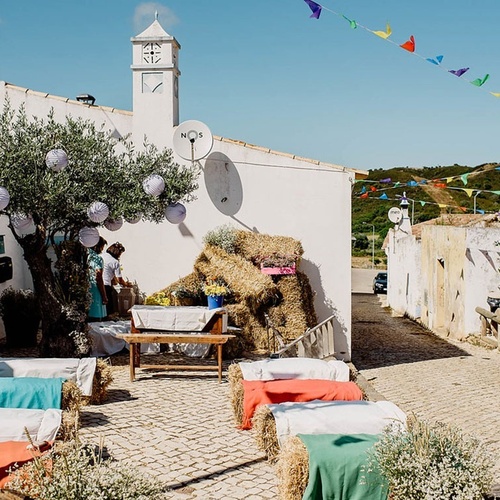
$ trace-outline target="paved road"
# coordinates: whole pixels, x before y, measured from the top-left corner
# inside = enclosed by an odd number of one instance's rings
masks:
[[[500,483],[500,352],[465,343],[444,340],[430,333],[424,328],[405,318],[392,318],[388,309],[381,307],[381,297],[371,294],[353,294],[352,307],[352,344],[353,362],[357,369],[373,388],[386,399],[391,400],[407,412],[429,421],[439,421],[459,427],[465,432],[483,440],[496,458],[494,471],[496,484]]]

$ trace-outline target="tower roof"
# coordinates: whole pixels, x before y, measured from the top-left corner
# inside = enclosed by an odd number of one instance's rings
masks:
[[[149,39],[148,40],[154,39],[155,40],[164,39],[172,40],[173,37],[165,31],[157,19],[155,19],[150,26],[146,28],[143,32],[132,38],[132,41]]]

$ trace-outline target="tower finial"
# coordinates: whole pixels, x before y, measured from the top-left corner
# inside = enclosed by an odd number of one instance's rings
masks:
[[[155,11],[155,20],[158,21],[158,11]]]

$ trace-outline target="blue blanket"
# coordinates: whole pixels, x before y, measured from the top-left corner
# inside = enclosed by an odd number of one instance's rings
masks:
[[[367,473],[364,469],[367,459],[366,451],[380,439],[379,435],[360,434],[344,435],[336,434],[310,435],[298,434],[299,438],[303,441],[307,449],[309,457],[309,479],[307,487],[303,496],[303,500],[386,500],[388,496],[388,488],[378,475]]]
[[[63,378],[53,378],[53,379],[26,377],[13,377],[9,378],[0,378],[0,408],[22,408],[47,410],[52,408],[61,410],[62,390]]]

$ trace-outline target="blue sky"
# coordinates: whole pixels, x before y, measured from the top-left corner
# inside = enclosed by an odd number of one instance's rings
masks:
[[[180,42],[180,120],[196,119],[205,122],[214,134],[294,154],[359,169],[389,168],[395,166],[475,165],[500,161],[500,100],[488,92],[500,92],[500,3],[496,0],[385,0],[324,0],[320,20],[309,18],[311,11],[303,0],[170,0],[159,3],[124,0],[88,0],[81,2],[66,0],[0,0],[0,79],[24,87],[70,98],[84,92],[94,95],[98,104],[131,110],[131,38],[151,23],[157,10],[162,26]],[[461,79],[398,46],[412,35],[416,38],[416,53],[425,58],[444,54],[443,64],[446,69],[471,68]],[[330,11],[343,15],[372,30],[384,30],[387,21],[392,27],[391,44],[360,27],[352,30],[346,20]],[[491,78],[480,88],[466,83],[489,73]]]

